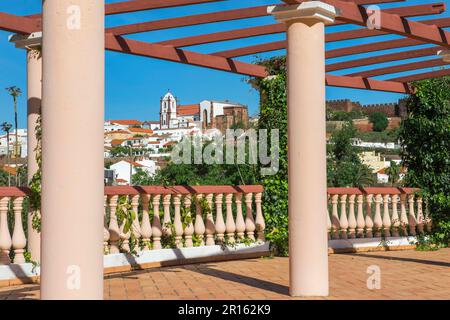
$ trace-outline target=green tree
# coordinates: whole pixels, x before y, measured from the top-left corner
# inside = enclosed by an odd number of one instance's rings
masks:
[[[404,163],[408,170],[405,179],[405,185],[420,188],[428,203],[430,215],[433,220],[433,240],[439,244],[448,245],[450,238],[450,77],[425,80],[414,83],[415,91],[407,100],[408,118],[401,124],[400,139],[402,146],[402,156]]]
[[[328,150],[327,173],[328,185],[331,187],[362,187],[370,185],[374,183],[374,179],[370,169],[362,163],[358,155],[356,148],[352,146],[352,140],[356,134],[356,130],[352,123],[353,122],[348,122],[341,129],[334,132],[331,138]]]
[[[389,183],[393,186],[398,186],[400,180],[401,166],[401,165],[393,161],[390,161],[390,167],[387,168],[385,173],[389,175]]]
[[[6,89],[13,99],[14,116],[15,134],[14,153],[13,151],[15,161],[15,165],[16,169],[18,167],[17,162],[17,158],[20,157],[19,147],[18,142],[18,119],[17,104],[17,100],[18,98],[22,93],[21,89],[15,86],[13,86],[6,88]],[[18,175],[17,173],[15,177],[16,181],[16,185],[17,185],[18,179]]]
[[[373,128],[373,130],[377,132],[383,132],[388,126],[389,122],[387,117],[384,113],[380,112],[376,112],[369,115],[369,120],[371,124],[372,122]]]

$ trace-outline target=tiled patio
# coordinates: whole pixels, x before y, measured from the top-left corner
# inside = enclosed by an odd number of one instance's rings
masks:
[[[160,268],[123,274],[109,275],[105,281],[105,299],[277,299],[288,299],[288,258],[265,258],[249,260]],[[450,299],[450,249],[443,249],[436,252],[403,251],[350,254],[336,254],[330,256],[330,299]],[[26,285],[0,289],[0,299],[29,299],[38,298],[38,285]],[[381,290],[368,290],[366,282],[369,276],[367,268],[374,265],[381,269]]]

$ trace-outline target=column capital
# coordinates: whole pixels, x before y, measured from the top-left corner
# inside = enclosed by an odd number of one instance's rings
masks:
[[[450,50],[441,50],[436,54],[442,58],[444,62],[450,62]]]
[[[339,15],[339,10],[333,6],[328,4],[321,1],[309,1],[296,5],[281,5],[269,6],[267,12],[273,15],[278,22],[287,22],[295,20],[299,20],[310,19],[321,21],[326,24],[330,24],[334,23],[336,15]]]
[[[27,35],[15,34],[10,36],[9,38],[9,42],[14,43],[16,47],[17,48],[24,49],[28,49],[30,50],[39,48],[42,44],[42,32],[35,32]]]

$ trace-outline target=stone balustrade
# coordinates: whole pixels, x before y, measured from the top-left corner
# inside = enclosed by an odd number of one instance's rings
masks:
[[[120,186],[116,187],[105,187],[104,206],[104,254],[129,253],[168,248],[185,248],[202,246],[229,245],[239,242],[265,242],[265,224],[262,208],[262,186],[195,186],[191,187],[179,186],[170,187],[152,186]],[[412,188],[328,188],[329,205],[327,231],[330,240],[347,239],[415,236],[431,228],[431,222],[426,212],[423,201]],[[25,263],[26,241],[26,215],[28,188],[0,187],[0,265]]]
[[[261,206],[262,186],[195,186],[191,187],[177,186],[172,187],[150,186],[105,187],[104,234],[104,245],[105,253],[133,252],[174,247],[178,248],[200,246],[210,246],[240,242],[246,238],[253,241],[265,241],[264,233],[265,224]],[[133,212],[134,218],[130,229],[126,231],[126,224],[127,220],[122,218],[124,212]]]
[[[328,188],[329,207],[327,228],[329,240],[364,238],[381,238],[415,236],[431,228],[431,221],[425,211],[422,198],[416,195],[417,189],[409,188]]]

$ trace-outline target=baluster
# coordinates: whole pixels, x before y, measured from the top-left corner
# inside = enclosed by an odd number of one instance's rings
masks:
[[[246,226],[245,227],[245,222],[243,217],[242,208],[242,195],[241,193],[237,193],[236,195],[235,193],[235,201],[237,210],[236,215],[236,231],[238,240],[240,240],[244,239]]]
[[[232,209],[232,204],[233,194],[226,194],[225,200],[226,206],[226,229],[228,242],[233,243],[235,242],[235,236],[236,226],[234,220]]]
[[[165,194],[163,198],[163,209],[164,213],[163,220],[163,227],[162,232],[163,230],[163,235],[168,236],[172,235],[171,224],[170,210],[170,206],[171,194]]]
[[[181,204],[181,194],[176,194],[173,201],[174,205],[174,223],[175,239],[175,243],[177,248],[182,248],[183,246],[182,240],[183,232],[183,228],[181,218],[180,208]]]
[[[256,228],[252,211],[252,207],[253,195],[252,193],[247,193],[246,195],[245,193],[246,211],[246,216],[245,220],[247,237],[251,240],[255,241],[254,232]]]
[[[203,194],[197,194],[196,197],[196,215],[194,227],[195,234],[198,238],[200,243],[200,247],[205,245],[204,238],[205,231],[206,231],[203,219],[203,214],[200,202],[203,197]]]
[[[153,245],[153,249],[160,249],[162,248],[161,244],[162,228],[160,218],[159,206],[160,202],[161,195],[158,194],[153,196],[153,214],[152,233]]]
[[[120,239],[122,240],[121,247],[122,251],[126,253],[130,253],[131,251],[130,244],[131,230],[127,230],[129,231],[125,233],[125,229],[126,221],[125,219],[121,222],[120,231]],[[125,205],[128,205],[129,203],[129,199],[128,195],[126,196],[125,197]]]
[[[136,253],[139,249],[139,245],[141,236],[141,231],[140,227],[138,210],[139,206],[139,195],[133,195],[131,199],[131,202],[132,210],[134,213],[134,217],[132,225],[132,232],[135,239],[134,250]]]
[[[9,255],[12,244],[11,238],[8,225],[8,206],[10,198],[8,197],[1,197],[0,200],[0,265],[6,265],[10,264],[10,260]]]
[[[338,212],[338,203],[339,195],[335,194],[331,196],[332,202],[332,216],[331,220],[333,228],[332,240],[333,239],[339,239],[339,234],[340,224]]]
[[[349,197],[349,216],[348,221],[349,233],[349,237],[350,239],[354,239],[356,237],[355,232],[357,225],[354,208],[355,200],[356,196],[355,194],[351,194]]]
[[[417,222],[414,211],[414,194],[410,194],[408,198],[409,206],[409,230],[410,236],[415,236],[416,234],[416,228]]]
[[[265,242],[265,233],[264,235],[265,227],[265,220],[262,211],[262,193],[256,193],[255,196],[256,216],[255,222],[256,226],[257,236],[258,241],[263,242]]]
[[[348,221],[346,211],[346,204],[347,196],[348,195],[344,194],[340,196],[341,212],[339,223],[340,227],[340,236],[342,239],[346,239],[348,238],[347,231],[348,225]]]
[[[141,237],[142,241],[143,251],[148,251],[151,247],[151,243],[152,229],[150,221],[149,212],[150,195],[148,194],[142,194],[141,196],[142,208],[143,209],[142,214],[142,220],[140,229]]]
[[[364,219],[363,208],[364,196],[361,194],[357,196],[357,237],[360,238],[364,238],[365,218]]]
[[[223,243],[225,239],[224,235],[226,230],[225,222],[224,222],[222,210],[223,196],[222,192],[218,194],[217,193],[215,197],[216,215],[216,219],[215,230],[217,237],[218,243]]]
[[[432,221],[430,217],[429,207],[428,200],[426,200],[425,203],[425,223],[427,232],[431,232],[432,230]]]
[[[402,194],[400,195],[401,213],[400,219],[402,234],[402,236],[407,236],[408,234],[407,226],[409,223],[406,207],[406,200],[407,196],[406,194]]]
[[[399,219],[397,207],[398,207],[398,195],[394,194],[393,196],[392,194],[392,235],[393,237],[397,237],[399,236],[399,232],[398,228],[400,227],[400,219]]]
[[[422,206],[423,202],[422,198],[419,196],[416,201],[417,203],[417,230],[419,234],[423,234],[424,230],[424,219]]]
[[[367,194],[366,197],[366,214],[365,218],[366,234],[366,238],[372,238],[373,236],[373,227],[374,225],[372,217],[371,207],[373,196],[372,194]]]
[[[330,240],[331,240],[331,228],[332,228],[330,216],[328,206],[330,200],[330,196],[327,192],[327,209],[326,213],[327,217],[327,239]]]
[[[374,201],[375,203],[375,213],[373,221],[374,225],[374,237],[381,237],[382,234],[381,231],[383,225],[383,221],[381,215],[381,208],[382,196],[381,194],[377,194]]]
[[[193,247],[192,235],[194,234],[194,226],[192,220],[193,222],[191,211],[191,195],[187,194],[184,198],[184,204],[186,212],[188,222],[184,229],[185,245],[187,247]]]
[[[206,245],[209,246],[215,245],[214,234],[215,236],[215,225],[213,216],[212,212],[212,208],[213,194],[207,194],[206,199],[208,204],[209,210],[207,214],[206,215],[206,224],[205,228],[206,234]]]
[[[118,195],[112,195],[114,196],[109,196],[109,207],[110,211],[109,230],[110,238],[110,248],[109,250],[110,254],[115,254],[120,252],[119,245],[120,235],[120,231],[117,219],[116,211],[117,209]]]
[[[109,244],[110,234],[108,230],[107,213],[107,200],[108,196],[106,195],[104,195],[104,228],[103,233],[104,231],[103,237],[104,235],[103,240],[104,254],[109,254],[110,252],[108,242]]]
[[[382,222],[384,230],[384,236],[387,238],[391,236],[390,230],[391,226],[391,219],[389,213],[389,200],[390,196],[391,195],[387,194],[383,196],[383,218]]]
[[[13,201],[14,223],[14,227],[12,239],[12,246],[14,250],[14,263],[18,264],[25,263],[25,259],[24,255],[26,244],[27,243],[23,227],[22,215],[23,203],[24,197],[16,197]]]

